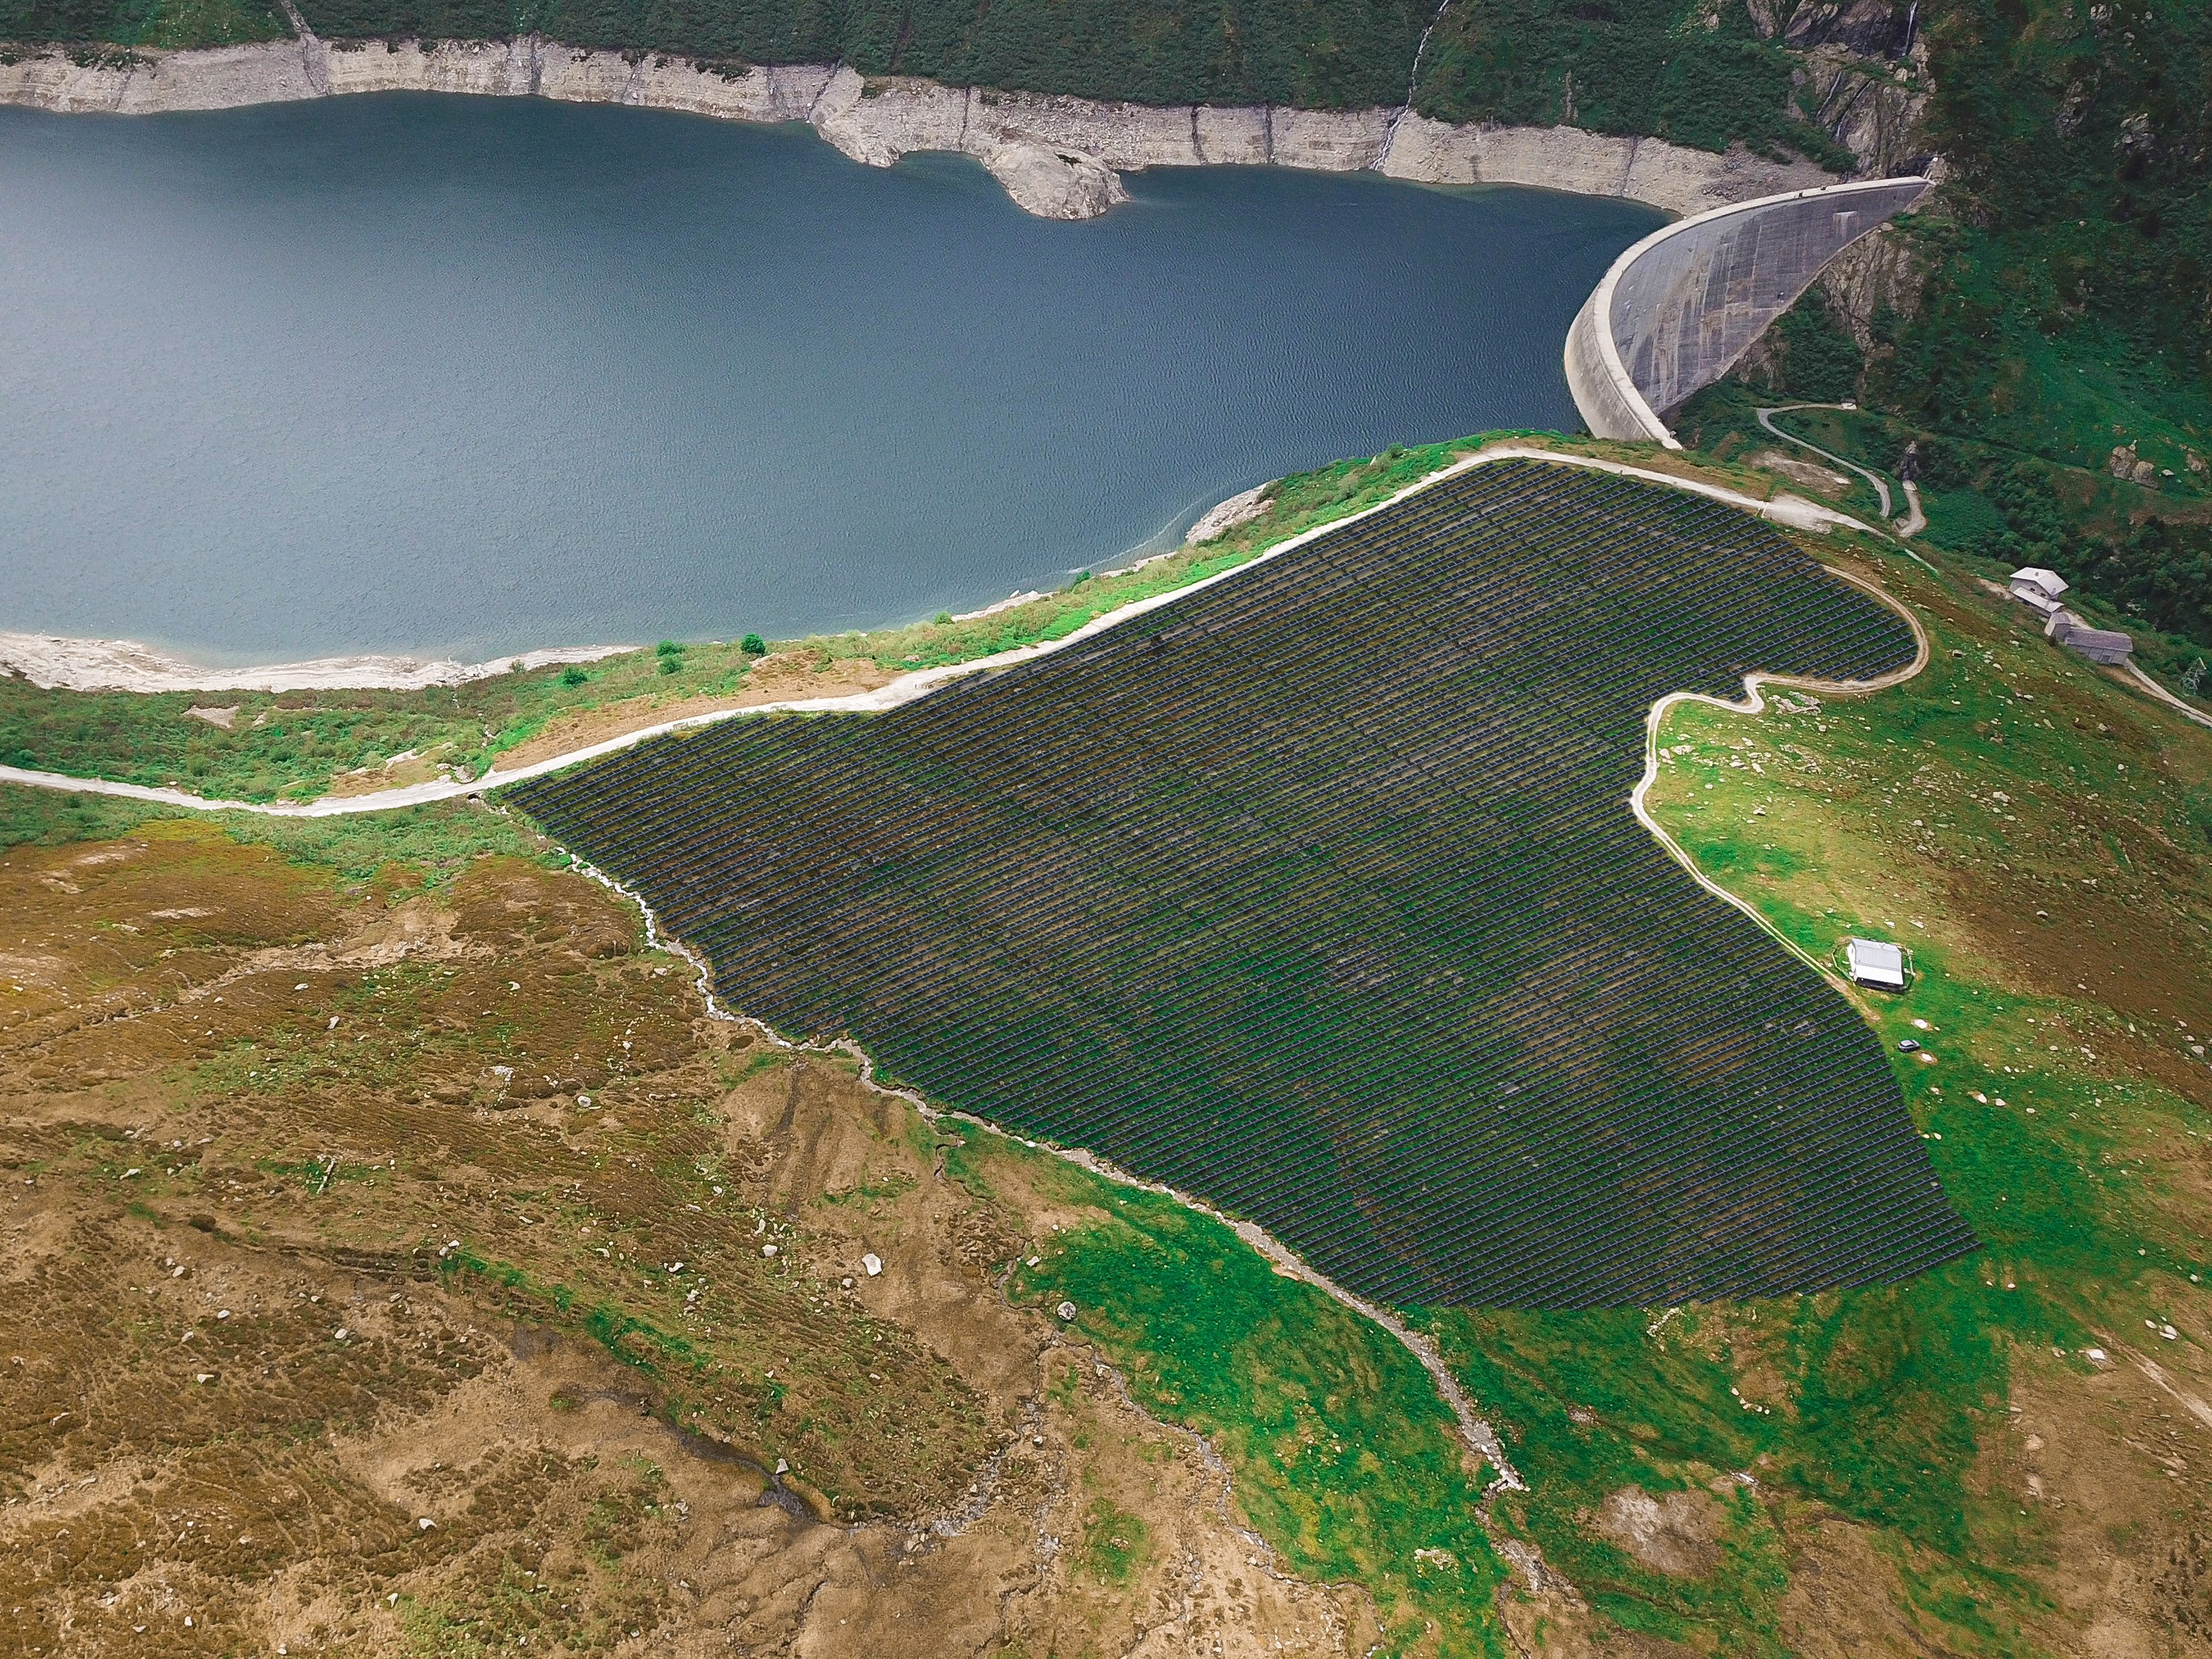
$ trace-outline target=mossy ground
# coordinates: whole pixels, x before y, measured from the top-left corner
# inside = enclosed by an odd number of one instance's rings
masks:
[[[1430,1323],[1523,1469],[1542,1472],[1531,1495],[1499,1499],[1499,1525],[1530,1540],[1611,1621],[1711,1652],[1802,1650],[1808,1576],[1838,1520],[1873,1540],[1891,1603],[1930,1645],[1979,1653],[2060,1650],[2103,1609],[2075,1601],[2068,1558],[2115,1547],[2022,1468],[2015,1413],[2030,1387],[2085,1419],[2114,1386],[2115,1340],[2172,1321],[2178,1342],[2149,1338],[2164,1365],[2202,1376],[2212,1318],[2212,1257],[2197,1218],[2212,1085],[2200,1045],[2212,1015],[2211,737],[2160,713],[2036,635],[2023,609],[1880,555],[1877,571],[1930,623],[1936,654],[1923,676],[1864,702],[1788,698],[1757,718],[1680,704],[1657,736],[1664,759],[1650,805],[1695,860],[1814,954],[1833,961],[1848,933],[1897,939],[1912,949],[1917,972],[1909,995],[1856,994],[1883,1036],[1948,1195],[1984,1240],[1978,1254],[1897,1286],[1770,1303],[1572,1316],[1438,1311]],[[1607,1495],[1626,1487],[1725,1492],[1720,1555],[1705,1575],[1668,1573],[1591,1524]],[[2203,1486],[2192,1478],[2130,1524],[2183,1544],[2207,1517]],[[2149,1597],[2119,1617],[2175,1638],[2203,1609]]]
[[[331,792],[356,793],[448,775],[471,778],[565,714],[619,704],[660,708],[732,695],[742,689],[754,659],[736,643],[717,642],[627,653],[590,664],[547,667],[418,691],[144,693],[43,690],[20,678],[0,678],[0,763],[250,802],[313,799]],[[224,725],[191,712],[196,708],[222,710]]]
[[[1818,550],[1880,576],[1929,623],[1935,658],[1916,681],[1863,701],[1780,696],[1759,717],[1686,704],[1668,718],[1652,808],[1700,865],[1820,957],[1856,931],[1911,944],[1918,974],[1905,998],[1863,994],[1949,1194],[1984,1242],[1975,1255],[1902,1285],[1769,1303],[1560,1316],[1418,1310],[1531,1487],[1485,1498],[1441,1401],[1403,1349],[1200,1216],[979,1132],[777,1141],[777,1112],[872,1111],[848,1069],[821,1063],[796,1094],[781,1052],[699,1054],[684,969],[622,947],[595,957],[596,915],[514,821],[471,805],[302,825],[176,823],[119,804],[9,791],[18,846],[15,986],[69,933],[70,979],[35,1011],[12,993],[10,1158],[106,1232],[53,1234],[66,1250],[121,1239],[113,1285],[65,1275],[18,1304],[18,1347],[75,1356],[38,1386],[85,1392],[78,1365],[150,1364],[135,1413],[226,1502],[292,1502],[198,1445],[202,1429],[266,1437],[368,1431],[367,1405],[441,1395],[482,1362],[468,1328],[550,1332],[597,1354],[677,1422],[757,1447],[793,1446],[811,1502],[862,1513],[958,1496],[981,1443],[902,1448],[868,1419],[875,1342],[908,1316],[847,1307],[836,1269],[867,1238],[889,1258],[924,1238],[980,1299],[1060,1337],[1039,1421],[1074,1455],[1121,1460],[1063,1484],[1068,1631],[1108,1632],[1181,1557],[1160,1503],[1194,1504],[1206,1474],[1194,1443],[1118,1413],[1121,1390],[1154,1420],[1203,1432],[1277,1573],[1366,1585],[1393,1652],[1590,1651],[2059,1653],[2094,1626],[2177,1653],[2212,1619],[2197,1400],[2212,1382],[2212,1261],[2197,1219],[2211,1192],[2212,740],[2040,639],[2028,614],[1957,572],[1841,537]],[[477,1521],[408,1547],[379,1503],[340,1483],[327,1518],[389,1551],[339,1587],[355,1630],[432,1653],[542,1629],[521,1618],[550,1574],[571,1651],[687,1613],[655,1566],[684,1528],[647,1477],[556,1452],[469,1472]],[[342,1353],[270,1280],[257,1327],[222,1334],[221,1376],[271,1358],[295,1381],[217,1396],[160,1366],[185,1305],[125,1329],[54,1316],[128,1304],[133,1262],[199,1252],[339,1265],[393,1323]],[[152,994],[198,961],[367,935],[338,917],[449,912],[458,953],[305,969],[269,959],[201,1030]],[[189,1564],[226,1597],[210,1641],[247,1632],[269,1561],[233,1545]],[[134,1455],[62,1424],[9,1467]],[[604,1413],[605,1379],[540,1390],[548,1424]],[[512,1114],[489,1111],[497,1063],[553,1091]],[[788,1238],[799,1291],[777,1291],[750,1230]],[[719,1316],[702,1317],[667,1266],[708,1261]],[[619,1089],[574,1066],[664,1043]],[[158,1166],[127,1135],[159,1114],[174,1124]],[[1387,465],[1341,468],[1329,492],[1385,489]],[[899,1389],[954,1387],[921,1351]],[[1219,1563],[1250,1594],[1279,1583],[1237,1556]],[[265,913],[245,928],[225,911],[250,891]],[[1667,1519],[1637,1532],[1631,1488]],[[950,1199],[933,1232],[908,1212]],[[15,1541],[50,1550],[57,1522]]]
[[[1006,1292],[1014,1304],[1046,1311],[1072,1301],[1071,1330],[1105,1355],[1148,1413],[1205,1435],[1229,1468],[1243,1514],[1301,1576],[1359,1583],[1376,1601],[1391,1652],[1503,1653],[1492,1602],[1504,1573],[1485,1534],[1483,1483],[1495,1474],[1467,1450],[1452,1415],[1418,1361],[1393,1339],[1311,1285],[1281,1274],[1224,1224],[1149,1190],[1121,1188],[993,1135],[954,1152],[949,1166],[989,1190],[1002,1164],[1023,1164],[1028,1185],[1075,1206],[1077,1218],[1012,1269]]]

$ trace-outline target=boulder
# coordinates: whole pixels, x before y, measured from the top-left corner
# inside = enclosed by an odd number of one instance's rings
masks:
[[[1098,217],[1129,197],[1118,174],[1097,159],[1082,153],[1019,140],[1000,146],[985,157],[985,165],[1018,207],[1036,216],[1072,221]]]

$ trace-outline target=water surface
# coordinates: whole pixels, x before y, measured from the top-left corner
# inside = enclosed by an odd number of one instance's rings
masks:
[[[972,161],[925,155],[880,172],[850,162],[807,131],[551,101],[394,94],[199,114],[116,118],[0,110],[0,629],[142,638],[212,663],[389,648],[485,657],[534,645],[865,627],[983,603],[1172,538],[1211,501],[1261,480],[1336,457],[1494,427],[1575,427],[1559,359],[1565,326],[1611,258],[1661,219],[1638,204],[1508,188],[1452,191],[1266,168],[1167,170],[1132,177],[1134,204],[1084,225],[1030,219]]]

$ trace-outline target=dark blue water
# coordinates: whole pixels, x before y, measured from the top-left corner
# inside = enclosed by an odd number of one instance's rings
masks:
[[[807,131],[546,101],[398,94],[136,119],[0,111],[0,627],[144,639],[215,662],[386,648],[489,656],[538,644],[825,631],[969,607],[1174,538],[1207,504],[1243,486],[1336,457],[1495,427],[1575,426],[1559,361],[1566,325],[1612,257],[1659,222],[1638,205],[1513,189],[1451,191],[1269,169],[1176,170],[1133,177],[1133,204],[1085,225],[1030,219],[972,161],[920,156],[884,173],[853,164]]]

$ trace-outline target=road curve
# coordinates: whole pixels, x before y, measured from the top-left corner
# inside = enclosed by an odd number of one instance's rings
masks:
[[[1877,494],[1881,515],[1886,522],[1892,519],[1893,509],[1887,482],[1869,469],[1776,427],[1771,416],[1804,409],[1842,409],[1844,405],[1802,403],[1774,407],[1763,407],[1753,410],[1759,425],[1772,436],[1797,446],[1858,474],[1870,483]]]
[[[1898,613],[1911,629],[1917,647],[1911,663],[1887,675],[1863,681],[1842,681],[1755,672],[1744,676],[1745,697],[1735,701],[1693,692],[1674,692],[1653,702],[1646,720],[1644,770],[1630,797],[1630,806],[1637,818],[1703,890],[1742,912],[1796,959],[1813,968],[1847,997],[1856,997],[1852,987],[1828,965],[1798,945],[1749,902],[1713,881],[1649,811],[1645,797],[1658,775],[1657,736],[1668,712],[1679,702],[1702,702],[1735,713],[1758,714],[1765,708],[1762,686],[1789,687],[1831,696],[1862,696],[1907,682],[1924,671],[1931,657],[1931,644],[1924,628],[1911,607],[1875,583],[1832,567],[1824,567],[1831,575],[1863,589]]]

